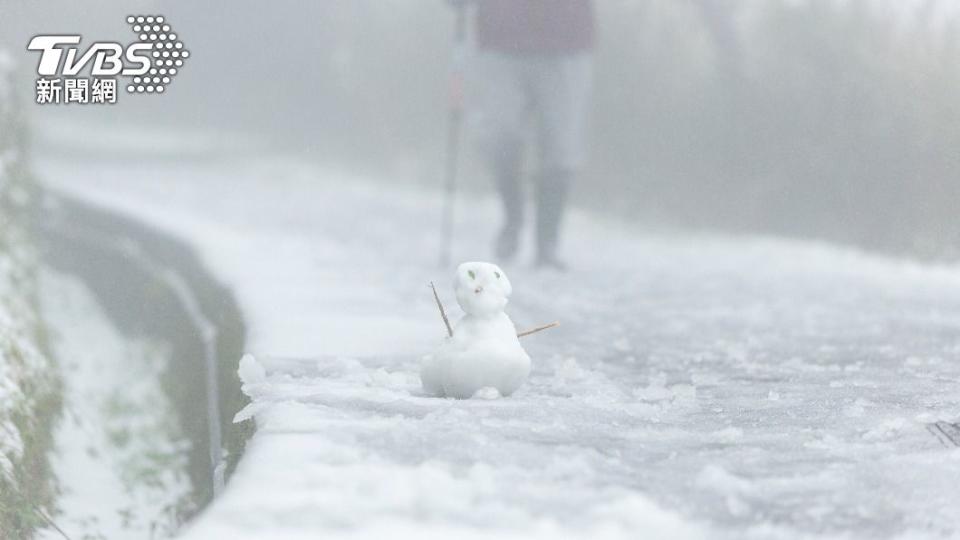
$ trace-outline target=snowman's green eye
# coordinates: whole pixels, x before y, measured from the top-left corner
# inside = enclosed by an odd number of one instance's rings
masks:
[[[497,279],[500,279],[501,278],[501,274],[500,273],[495,271],[496,272],[494,272]]]
[[[475,272],[472,270],[468,270],[468,276],[473,280],[477,279],[476,278]]]

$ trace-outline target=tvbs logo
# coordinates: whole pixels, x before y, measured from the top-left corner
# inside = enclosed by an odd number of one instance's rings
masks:
[[[126,92],[142,94],[163,94],[190,54],[163,16],[129,16],[126,20],[139,39],[126,45],[114,42],[96,42],[83,49],[79,48],[82,38],[79,34],[37,35],[27,45],[27,50],[41,53],[37,71],[39,76],[36,87],[38,104],[100,104],[117,103],[118,76],[125,78]],[[89,73],[90,77],[77,77],[82,73]]]

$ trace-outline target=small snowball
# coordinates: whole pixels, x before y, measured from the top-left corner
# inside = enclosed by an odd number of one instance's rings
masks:
[[[490,387],[485,387],[478,390],[472,397],[476,399],[493,400],[498,399],[502,397],[500,393],[496,388]]]

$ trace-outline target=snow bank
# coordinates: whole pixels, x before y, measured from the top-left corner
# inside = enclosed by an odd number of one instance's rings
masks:
[[[296,538],[304,530],[335,530],[338,537],[377,538],[389,531],[391,537],[453,537],[598,538],[634,538],[639,530],[648,538],[703,538],[703,530],[644,496],[615,485],[599,488],[601,469],[621,464],[621,458],[576,450],[580,435],[596,429],[597,418],[609,412],[589,404],[589,386],[608,383],[587,376],[575,383],[548,373],[531,382],[533,387],[509,399],[453,401],[421,395],[416,357],[404,364],[346,357],[323,358],[307,363],[246,357],[240,365],[245,388],[256,400],[237,420],[256,414],[259,430],[230,488],[218,502],[218,519],[200,520],[189,532],[187,538]],[[544,400],[544,393],[564,389],[585,395],[581,400]],[[282,485],[284,490],[266,495],[256,485]],[[569,363],[558,361],[555,370],[569,372]],[[623,414],[622,421],[630,423],[631,414]]]

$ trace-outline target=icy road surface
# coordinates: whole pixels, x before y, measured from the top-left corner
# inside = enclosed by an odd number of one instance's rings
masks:
[[[824,245],[768,239],[657,234],[574,216],[566,251],[575,270],[567,275],[538,274],[523,265],[504,265],[516,290],[508,311],[521,328],[560,319],[562,327],[523,339],[535,365],[529,383],[510,399],[457,401],[423,397],[419,387],[417,360],[445,334],[426,284],[434,279],[449,310],[458,312],[449,289],[451,270],[435,268],[439,200],[434,194],[402,191],[278,159],[174,166],[155,163],[83,164],[42,163],[41,172],[51,186],[147,221],[194,244],[213,271],[234,287],[250,324],[250,358],[241,370],[254,403],[241,416],[255,416],[259,428],[226,492],[186,532],[186,538],[476,537],[771,538],[834,537],[872,538],[960,536],[960,450],[946,448],[924,429],[927,422],[960,418],[960,271],[954,267],[929,267]],[[488,259],[488,240],[496,228],[496,208],[487,201],[459,208],[457,260]]]

